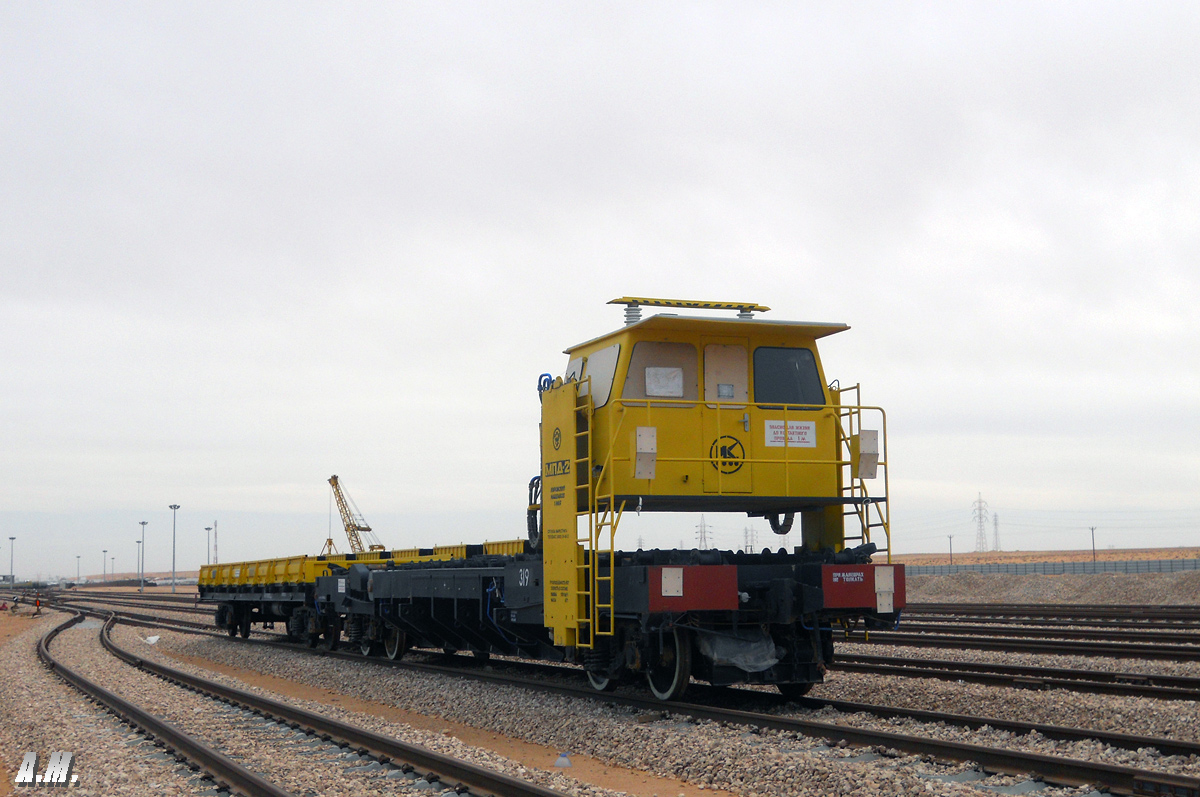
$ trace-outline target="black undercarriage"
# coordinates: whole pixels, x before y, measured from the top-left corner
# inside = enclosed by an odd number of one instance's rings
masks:
[[[201,587],[202,601],[218,603],[216,625],[247,637],[253,624],[283,624],[290,639],[313,646],[345,644],[398,659],[408,647],[581,663],[594,686],[604,690],[629,677],[645,677],[652,691],[665,699],[679,698],[691,676],[717,685],[741,683],[775,684],[787,694],[799,695],[818,682],[833,659],[833,624],[864,620],[872,627],[893,626],[899,613],[878,614],[869,607],[827,609],[822,593],[822,566],[868,564],[874,545],[840,552],[765,552],[757,554],[709,550],[661,550],[622,552],[600,561],[601,576],[611,574],[615,599],[599,618],[593,646],[557,646],[544,624],[541,556],[530,553],[513,556],[478,555],[451,561],[334,565],[313,583],[264,587]],[[668,587],[664,571],[678,571],[679,596]],[[605,580],[599,603],[609,605]]]

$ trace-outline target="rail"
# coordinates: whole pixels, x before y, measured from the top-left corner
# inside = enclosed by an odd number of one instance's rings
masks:
[[[942,759],[974,762],[990,771],[1018,775],[1036,773],[1048,782],[1068,786],[1094,785],[1124,795],[1169,794],[1175,797],[1200,797],[1200,779],[1115,765],[922,737],[693,703],[666,702],[653,698],[609,692],[598,692],[589,687],[530,680],[493,671],[470,671],[430,664],[373,659],[375,664],[429,672],[439,672],[481,681],[640,709],[745,726],[754,726],[865,746],[882,746],[918,755],[929,755]],[[927,712],[931,721],[953,722],[970,719],[986,725],[984,718],[964,718],[958,715]],[[1109,734],[1111,741],[1118,746],[1141,743],[1147,740],[1121,734]],[[324,656],[363,663],[363,656],[342,652],[321,652]],[[1073,730],[1054,726],[1039,726],[1048,730],[1057,728],[1062,739]],[[296,648],[272,642],[259,642],[254,644]],[[1098,738],[1106,733],[1101,731],[1089,738]]]
[[[83,619],[83,614],[76,614],[43,636],[38,645],[38,655],[48,668],[83,693],[95,699],[119,716],[140,728],[151,738],[162,742],[170,752],[183,756],[212,775],[221,788],[235,790],[251,797],[293,797],[285,791],[216,751],[206,746],[172,725],[157,718],[121,697],[89,680],[54,658],[49,649],[50,642],[62,631]]]
[[[1200,679],[1183,676],[1167,676],[1145,673],[1116,672],[1035,666],[1007,665],[989,662],[882,656],[866,654],[839,654],[831,669],[901,677],[924,678],[1035,690],[1056,689],[1078,692],[1172,700],[1195,701],[1200,693]]]
[[[1084,641],[1044,641],[1006,637],[991,637],[951,634],[924,634],[876,631],[868,632],[854,631],[845,636],[845,641],[862,644],[971,649],[1082,656],[1102,656],[1120,658],[1134,658],[1200,660],[1200,646],[1140,643],[1136,642],[1112,643]]]
[[[137,656],[119,647],[110,637],[111,621],[103,628],[101,639],[106,649],[125,662],[170,681],[253,711],[270,715],[300,728],[307,728],[315,733],[335,737],[365,752],[369,752],[384,761],[393,760],[404,761],[416,767],[436,772],[441,780],[456,780],[481,793],[489,793],[498,797],[564,797],[563,793],[521,780],[441,754],[420,746],[411,744],[249,692],[208,680]]]
[[[360,655],[343,652],[309,651],[315,655],[422,671],[447,673],[460,677],[620,705],[740,725],[751,725],[869,746],[882,745],[902,751],[958,761],[973,761],[990,771],[1020,775],[1035,772],[1051,783],[1072,786],[1092,784],[1118,794],[1170,794],[1179,797],[1200,797],[1200,779],[1121,766],[892,733],[699,704],[670,702],[616,693],[600,693],[588,687],[534,681],[493,671],[474,671],[417,662],[365,659]],[[1156,746],[1165,754],[1192,754],[1200,749],[1199,744],[1113,733],[914,710],[804,698],[804,705],[829,705],[839,710],[868,711],[885,716],[910,716],[917,720],[972,726],[1004,724],[1009,730],[1027,732],[1035,730],[1051,738],[1071,739],[1092,738],[1109,745],[1131,749]],[[235,642],[235,644],[258,644],[300,651],[307,649],[264,640]],[[249,698],[272,703],[256,695],[244,693]],[[234,700],[241,705],[254,709],[252,703]]]

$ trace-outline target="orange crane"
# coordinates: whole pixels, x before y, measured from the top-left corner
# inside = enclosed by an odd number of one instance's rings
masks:
[[[384,550],[385,546],[380,543],[352,500],[341,488],[337,475],[333,475],[329,480],[343,523],[353,553],[360,553],[366,550],[375,551]],[[331,535],[322,550],[322,555],[337,555]],[[362,535],[367,535],[368,545],[365,549]]]

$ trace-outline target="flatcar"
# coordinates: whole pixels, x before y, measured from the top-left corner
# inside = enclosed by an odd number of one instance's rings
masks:
[[[529,485],[528,523],[523,540],[210,565],[200,569],[200,600],[216,604],[216,623],[232,635],[249,636],[253,624],[282,625],[289,638],[310,646],[350,644],[366,654],[400,658],[409,648],[505,655],[577,663],[599,691],[640,677],[661,700],[678,699],[693,678],[716,684],[773,684],[786,696],[799,697],[820,681],[833,658],[834,627],[891,627],[897,622],[906,597],[903,565],[891,564],[885,414],[881,408],[861,405],[858,386],[843,387],[826,377],[816,341],[849,328],[843,324],[765,320],[758,304],[623,297],[625,326],[569,348],[564,373],[539,377],[541,468]],[[735,512],[761,518],[780,536],[798,530],[800,544],[776,550],[621,550],[616,540],[631,512]],[[731,316],[694,315],[698,311],[727,311]],[[643,318],[645,307],[664,310]]]

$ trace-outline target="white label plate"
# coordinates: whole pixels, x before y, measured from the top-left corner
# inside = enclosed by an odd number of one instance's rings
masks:
[[[661,593],[663,597],[683,597],[683,569],[664,567],[661,572],[662,579],[661,583],[662,587]]]
[[[784,420],[766,420],[765,425],[765,445],[769,447],[816,447],[816,433],[815,422],[807,421],[787,421],[786,434],[784,428]]]

